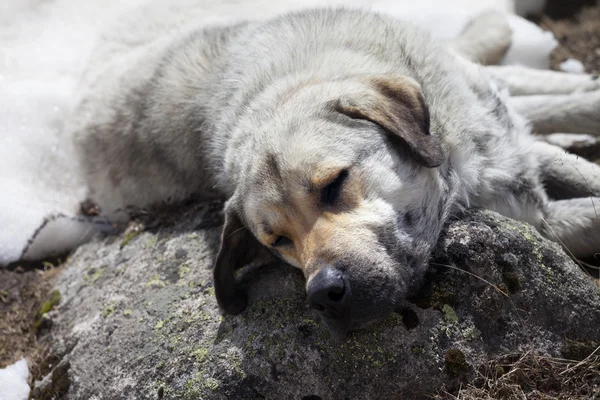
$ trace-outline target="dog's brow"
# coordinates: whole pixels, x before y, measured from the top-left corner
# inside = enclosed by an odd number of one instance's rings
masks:
[[[345,169],[340,167],[332,167],[328,168],[324,168],[319,170],[312,178],[310,182],[311,186],[316,190],[320,190],[321,189],[329,184],[338,177],[341,171]]]
[[[301,179],[299,183],[302,188],[308,193],[312,193],[318,190],[318,189],[313,183],[310,178],[306,177],[305,177]]]
[[[274,232],[273,231],[270,225],[266,221],[262,221],[256,225],[257,229],[257,231],[262,232],[265,234],[269,235],[273,235]]]

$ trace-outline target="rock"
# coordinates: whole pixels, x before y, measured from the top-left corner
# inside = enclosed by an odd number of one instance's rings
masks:
[[[213,296],[211,266],[218,242],[219,228],[216,223],[194,231],[204,218],[201,211],[193,224],[187,217],[172,227],[138,234],[123,245],[123,238],[110,237],[81,246],[68,261],[55,286],[62,298],[59,308],[52,313],[53,325],[48,338],[59,349],[69,342],[68,351],[61,350],[58,376],[68,375],[68,382],[60,379],[61,389],[68,388],[66,399],[132,399],[338,399],[417,398],[442,390],[452,390],[473,377],[478,367],[500,354],[530,351],[559,357],[567,344],[600,340],[600,292],[582,271],[557,245],[542,238],[532,227],[489,212],[474,211],[449,224],[434,253],[426,285],[403,309],[371,328],[351,334],[344,341],[332,335],[306,304],[302,274],[285,265],[275,264],[259,268],[251,267],[241,273],[249,292],[249,309],[237,316],[221,316]]]

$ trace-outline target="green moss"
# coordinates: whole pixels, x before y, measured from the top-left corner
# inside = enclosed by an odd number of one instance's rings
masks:
[[[197,321],[209,321],[213,320],[213,316],[203,310],[199,310],[183,320],[184,323],[189,325],[190,324],[194,323]]]
[[[446,321],[453,324],[458,322],[458,317],[453,308],[447,304],[443,304],[442,311],[444,315]]]
[[[521,223],[515,224],[513,220],[509,223],[503,219],[502,221],[496,220],[496,222],[504,228],[511,231],[518,233],[530,243],[532,244],[532,248],[531,252],[536,258],[539,263],[543,263],[543,258],[541,250],[541,243],[539,237],[535,236],[533,227],[527,224]]]
[[[106,318],[113,314],[115,310],[115,306],[114,302],[112,302],[104,308],[101,312],[101,315]]]
[[[157,238],[156,235],[152,235],[149,240],[146,242],[145,247],[146,249],[150,249],[150,248],[154,247],[157,242]]]
[[[159,274],[155,274],[145,285],[147,288],[154,287],[164,287],[167,285],[166,284],[161,278]]]
[[[202,363],[207,357],[209,353],[208,349],[204,347],[202,347],[193,351],[191,355],[195,358],[198,363]]]
[[[204,378],[205,371],[200,371],[194,375],[194,377],[188,380],[185,385],[183,393],[180,394],[185,399],[197,399],[206,398],[205,394],[207,390],[212,391],[217,390],[220,386],[220,381],[214,378],[210,377]]]
[[[126,316],[131,316],[133,312],[134,311],[130,309],[126,309],[123,311],[123,315]]]
[[[461,374],[469,371],[469,365],[466,361],[464,353],[457,348],[447,350],[444,356],[445,363],[447,372],[452,376],[458,376]]]
[[[304,323],[302,324],[309,325],[315,327],[319,327],[321,326],[320,322],[315,321],[314,319],[308,318],[304,318],[302,322]]]
[[[42,261],[42,264],[45,269],[51,269],[55,268],[55,266],[52,262],[46,261]]]
[[[471,325],[463,330],[462,333],[463,337],[467,340],[471,341],[476,339],[480,337],[481,333],[474,325]]]
[[[240,357],[236,354],[232,354],[229,358],[228,360],[229,364],[233,366],[233,369],[240,377],[242,379],[246,378],[247,376],[246,372],[244,371],[242,367],[242,363]]]
[[[59,291],[57,290],[53,290],[50,294],[49,298],[44,302],[42,304],[39,310],[38,311],[37,316],[42,317],[40,316],[52,310],[55,306],[59,304],[61,300],[61,295]]]
[[[142,229],[140,229],[136,227],[137,228],[130,229],[125,232],[123,239],[120,245],[121,249],[128,245],[130,242],[142,232]]]
[[[202,393],[198,384],[198,383],[195,378],[192,378],[187,381],[184,387],[183,394],[182,392],[182,397],[187,400],[192,400],[201,399],[202,397]]]
[[[158,330],[162,329],[167,321],[165,320],[160,320],[155,324],[154,329],[155,331]]]
[[[85,275],[84,280],[89,284],[94,284],[99,278],[103,276],[106,266],[102,266],[94,271],[90,274]]]
[[[496,377],[500,377],[504,375],[506,372],[504,367],[500,365],[497,365],[496,368]]]
[[[211,378],[207,378],[204,383],[205,387],[206,387],[210,390],[214,391],[218,389],[220,385],[220,383],[217,379]]]
[[[180,279],[181,279],[190,272],[190,268],[187,264],[183,263],[185,264],[181,264],[178,269],[178,275]]]
[[[43,317],[46,313],[50,311],[59,304],[61,300],[61,296],[59,290],[53,290],[50,294],[47,300],[43,302],[34,317],[33,328],[34,332],[38,333],[42,327]]]
[[[178,346],[181,342],[181,336],[179,335],[173,335],[169,337],[169,345],[174,348]]]

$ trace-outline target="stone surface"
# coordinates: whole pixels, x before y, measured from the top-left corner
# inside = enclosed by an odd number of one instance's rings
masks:
[[[245,270],[242,277],[249,291],[249,308],[237,317],[222,316],[217,307],[212,287],[211,263],[218,244],[219,222],[206,223],[210,210],[199,211],[194,218],[187,216],[174,226],[95,241],[79,248],[69,260],[55,287],[63,297],[59,308],[49,313],[54,323],[48,336],[54,347],[54,368],[33,393],[38,398],[51,398],[55,375],[57,387],[70,399],[324,399],[419,398],[440,390],[451,390],[472,377],[479,365],[498,355],[531,350],[543,354],[561,356],[567,342],[600,341],[600,293],[582,270],[555,244],[542,239],[533,228],[492,213],[475,211],[449,224],[435,252],[425,287],[401,310],[370,329],[352,334],[344,340],[333,336],[306,305],[302,274],[280,264]]]

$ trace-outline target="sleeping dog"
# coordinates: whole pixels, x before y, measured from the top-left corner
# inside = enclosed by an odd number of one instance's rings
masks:
[[[281,15],[270,20],[203,26],[195,18],[202,10],[192,8],[157,12],[149,9],[121,20],[103,35],[81,84],[81,97],[67,127],[75,140],[91,196],[106,215],[118,221],[125,206],[143,207],[166,201],[176,202],[189,198],[225,198],[225,222],[214,270],[215,295],[224,313],[237,314],[247,306],[244,295],[236,286],[234,275],[236,268],[277,257],[304,271],[308,303],[332,325],[348,330],[360,328],[390,313],[421,285],[431,252],[446,221],[467,207],[485,208],[532,224],[545,236],[560,243],[577,258],[600,252],[600,228],[595,210],[600,204],[593,193],[600,193],[600,169],[534,137],[531,129],[600,133],[600,83],[587,75],[572,76],[555,72],[479,65],[499,59],[510,44],[510,31],[497,15],[489,14],[469,26],[456,42],[442,44],[411,24],[366,11],[342,9],[317,9]]]

